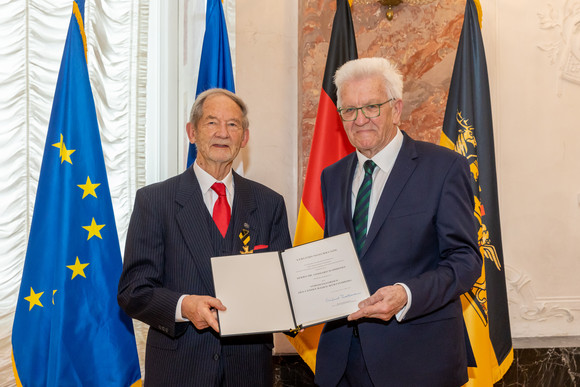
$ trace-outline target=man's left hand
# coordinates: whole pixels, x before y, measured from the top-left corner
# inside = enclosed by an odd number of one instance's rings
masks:
[[[358,304],[359,310],[349,315],[347,320],[351,321],[363,318],[375,318],[388,321],[402,309],[407,304],[407,294],[404,288],[400,285],[393,285],[391,286],[386,286],[379,289],[371,296]]]

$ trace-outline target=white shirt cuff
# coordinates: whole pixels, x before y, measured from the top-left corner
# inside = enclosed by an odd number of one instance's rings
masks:
[[[188,319],[183,317],[181,311],[181,307],[183,299],[188,295],[182,295],[179,299],[177,303],[175,314],[175,321],[178,322],[186,322],[190,321]]]
[[[406,284],[402,283],[397,283],[394,285],[401,285],[405,290],[407,294],[407,298],[408,300],[406,305],[396,314],[396,318],[398,322],[401,322],[405,317],[408,310],[410,309],[412,301],[412,295],[410,290]]]

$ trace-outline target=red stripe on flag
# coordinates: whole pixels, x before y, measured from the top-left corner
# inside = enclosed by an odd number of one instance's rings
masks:
[[[303,204],[319,225],[324,228],[325,217],[323,207],[320,185],[320,177],[322,170],[355,150],[350,143],[344,129],[335,105],[323,88],[320,97],[312,143],[303,192],[302,199]]]

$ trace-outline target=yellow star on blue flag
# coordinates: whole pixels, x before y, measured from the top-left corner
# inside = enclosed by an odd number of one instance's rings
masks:
[[[33,307],[37,305],[38,306],[43,307],[42,303],[40,302],[40,298],[43,294],[44,292],[35,293],[33,289],[31,287],[30,290],[30,295],[26,297],[23,299],[29,302],[29,310],[32,310]]]
[[[79,187],[83,190],[83,194],[82,198],[84,199],[86,196],[91,195],[97,198],[96,189],[100,184],[101,183],[94,184],[91,182],[90,177],[87,176],[87,179],[85,184],[79,184],[78,187]]]
[[[59,148],[59,156],[61,159],[61,164],[65,161],[69,162],[68,163],[72,164],[72,161],[70,156],[76,151],[74,150],[67,150],[66,145],[63,140],[63,136],[61,133],[60,137],[60,141],[57,143],[53,144],[53,147],[55,147]]]
[[[88,265],[89,267],[89,263],[81,263],[77,255],[76,260],[74,265],[67,265],[67,268],[71,269],[73,273],[72,272],[72,276],[71,280],[75,278],[78,274],[79,275],[83,277],[86,278],[86,276],[84,272],[84,270]]]
[[[93,218],[90,225],[88,226],[83,226],[83,228],[87,230],[89,233],[87,239],[87,240],[91,239],[93,236],[97,236],[98,238],[102,239],[102,237],[100,231],[105,225],[98,225],[95,220],[94,218]]]

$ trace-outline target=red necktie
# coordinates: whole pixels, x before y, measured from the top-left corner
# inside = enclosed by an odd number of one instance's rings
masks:
[[[214,205],[212,217],[216,225],[220,231],[223,237],[226,235],[231,216],[231,210],[227,200],[226,193],[226,189],[224,184],[216,182],[210,187],[218,194],[218,198]]]

